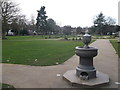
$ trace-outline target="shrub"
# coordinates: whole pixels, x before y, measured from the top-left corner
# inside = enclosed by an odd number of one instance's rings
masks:
[[[76,39],[77,41],[77,38]]]
[[[63,39],[68,40],[68,38],[66,37]]]
[[[72,40],[75,40],[73,37]]]
[[[47,39],[47,37],[44,38]]]
[[[81,40],[81,37],[78,39]]]

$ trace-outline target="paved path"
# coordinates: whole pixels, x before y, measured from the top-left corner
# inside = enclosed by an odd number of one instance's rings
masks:
[[[77,66],[79,61],[78,60],[78,56],[75,55],[72,57],[64,63],[60,65],[50,66],[43,67],[41,66],[29,66],[25,65],[7,64],[3,64],[2,67],[2,79],[3,83],[7,83],[13,85],[17,88],[67,88],[71,87],[64,79],[63,81],[62,75],[68,70],[73,70]],[[110,43],[109,40],[99,39],[91,44],[91,46],[97,47],[99,50],[99,54],[94,59],[94,65],[96,68],[98,70],[109,75],[110,77],[110,85],[105,86],[103,87],[110,88],[116,88],[119,86],[114,83],[117,82],[118,82],[118,58],[116,54],[114,49]],[[1,73],[0,71],[0,75],[1,77]],[[59,75],[60,73],[60,77]]]

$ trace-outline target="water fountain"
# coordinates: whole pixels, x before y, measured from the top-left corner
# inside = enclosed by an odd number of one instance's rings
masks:
[[[64,78],[68,81],[73,85],[77,85],[75,84],[79,85],[94,86],[106,84],[110,83],[109,82],[109,77],[108,75],[101,72],[97,71],[93,64],[93,57],[97,56],[98,52],[98,49],[94,47],[89,47],[88,45],[91,41],[91,35],[89,35],[86,31],[85,36],[84,34],[82,40],[85,45],[82,47],[79,46],[75,47],[75,52],[78,57],[79,55],[79,64],[76,68],[76,70],[69,70],[63,75],[63,79]]]
[[[85,79],[89,79],[96,78],[96,70],[94,66],[93,65],[93,57],[95,57],[97,55],[98,49],[93,47],[89,47],[88,44],[89,44],[91,40],[91,36],[90,35],[86,33],[87,34],[83,35],[83,39],[82,40],[85,45],[83,46],[85,47],[79,47],[79,46],[75,48],[76,50],[76,56],[77,54],[80,58],[79,62],[79,66],[76,67],[76,75],[82,79],[85,80]]]

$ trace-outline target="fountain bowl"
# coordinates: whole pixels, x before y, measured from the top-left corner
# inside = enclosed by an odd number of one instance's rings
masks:
[[[75,47],[76,52],[75,50],[76,55],[77,55],[81,57],[93,57],[97,56],[98,52],[98,49],[93,47],[84,48],[84,47],[77,46],[78,47]]]

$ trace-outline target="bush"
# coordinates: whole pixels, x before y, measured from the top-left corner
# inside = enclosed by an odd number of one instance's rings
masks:
[[[51,38],[51,36],[48,37]]]
[[[28,30],[22,30],[19,32],[21,33],[19,34],[24,36],[25,35],[29,35],[29,34]]]
[[[81,37],[78,39],[81,40]]]
[[[47,37],[44,38],[47,39]]]
[[[77,41],[77,38],[76,39]]]
[[[59,36],[55,36],[56,39],[61,37],[59,37]]]
[[[68,40],[68,38],[66,37],[63,39]]]
[[[73,37],[72,40],[75,40]]]

